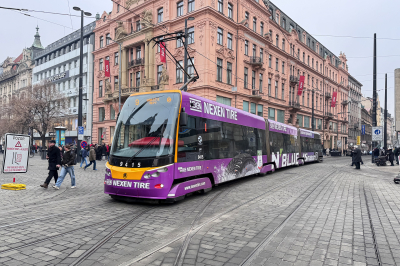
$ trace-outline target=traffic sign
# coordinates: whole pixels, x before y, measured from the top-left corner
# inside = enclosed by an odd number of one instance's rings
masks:
[[[5,145],[6,146],[4,150],[5,152],[3,160],[3,173],[27,173],[30,144],[30,136],[28,135],[13,134],[7,133],[5,137],[6,140]]]
[[[376,127],[372,127],[372,141],[382,141],[383,139],[383,128],[382,126],[378,126]]]
[[[83,149],[87,146],[87,142],[86,141],[82,141],[81,144],[81,148]]]
[[[78,140],[83,140],[84,134],[84,127],[82,126],[78,126]]]

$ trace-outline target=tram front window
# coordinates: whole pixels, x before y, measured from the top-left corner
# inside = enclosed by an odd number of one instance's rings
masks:
[[[176,126],[180,100],[180,93],[159,93],[134,96],[129,97],[124,104],[118,119],[115,133],[111,150],[111,155],[120,157],[137,158],[149,158],[172,155],[174,151],[174,141],[176,138]]]

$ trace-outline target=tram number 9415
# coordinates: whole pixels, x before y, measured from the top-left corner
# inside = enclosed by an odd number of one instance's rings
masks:
[[[121,160],[120,165],[121,168],[123,166],[128,167],[128,162],[125,163],[125,166]],[[138,168],[142,167],[141,166],[141,162],[138,162],[137,165]],[[133,162],[131,166],[132,168],[135,167],[135,163]]]

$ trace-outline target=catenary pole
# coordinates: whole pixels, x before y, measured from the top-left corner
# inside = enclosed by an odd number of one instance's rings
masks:
[[[387,148],[387,74],[385,74],[385,102],[384,119],[384,145],[383,145],[386,152]]]
[[[377,73],[376,64],[376,33],[374,33],[374,38],[373,57],[373,100],[372,117],[372,121],[373,127],[376,127],[377,126],[376,115],[376,109],[377,105],[376,100],[376,71]],[[376,147],[376,143],[374,140],[372,143],[372,147],[374,148]],[[373,164],[374,162],[374,156],[372,152],[372,158],[371,156],[372,162]]]
[[[82,126],[83,106],[83,78],[83,31],[84,15],[84,11],[80,9],[81,13],[81,20],[80,41],[80,46],[79,75],[79,94],[78,113],[78,127]],[[79,133],[77,129],[78,136],[77,145],[77,154],[81,154],[79,152],[81,148],[80,145],[81,145],[81,141],[79,138]]]

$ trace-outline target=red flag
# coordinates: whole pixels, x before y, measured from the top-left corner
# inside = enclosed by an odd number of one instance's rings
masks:
[[[110,77],[110,69],[109,60],[105,60],[105,77]]]
[[[335,107],[336,103],[337,93],[337,91],[334,91],[332,97],[331,107]]]
[[[301,96],[303,90],[305,78],[305,76],[300,76],[300,78],[298,90],[298,95]]]
[[[166,59],[165,48],[165,44],[166,43],[162,42],[160,44],[160,61],[166,63]]]

